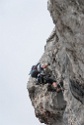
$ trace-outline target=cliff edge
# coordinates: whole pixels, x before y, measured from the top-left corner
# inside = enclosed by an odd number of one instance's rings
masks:
[[[84,125],[84,74],[84,0],[49,0],[47,6],[48,4],[48,9],[52,18],[53,22],[55,26],[51,34],[47,40],[46,42],[45,49],[43,56],[41,57],[40,62],[48,62],[50,63],[50,67],[53,72],[53,77],[54,75],[56,79],[59,83],[59,79],[63,78],[64,88],[65,88],[64,92],[57,93],[55,92],[49,92],[47,89],[48,84],[42,85],[36,85],[36,81],[34,78],[30,78],[28,82],[27,87],[32,104],[35,110],[35,114],[38,119],[39,119],[41,123],[45,123],[47,125]]]

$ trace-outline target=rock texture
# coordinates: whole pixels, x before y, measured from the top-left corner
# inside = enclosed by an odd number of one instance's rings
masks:
[[[53,72],[54,73],[52,75],[56,78],[58,82],[61,78],[63,79],[65,91],[62,93],[63,92],[58,93],[54,92],[48,92],[47,88],[48,84],[44,85],[36,85],[35,83],[35,79],[30,78],[27,86],[31,100],[35,110],[36,117],[38,117],[40,121],[41,122],[46,124],[47,125],[84,125],[84,0],[49,0],[48,3],[48,9],[52,18],[53,22],[55,26],[49,38],[47,39],[44,53],[40,60],[40,62],[48,62],[50,63],[50,67]]]

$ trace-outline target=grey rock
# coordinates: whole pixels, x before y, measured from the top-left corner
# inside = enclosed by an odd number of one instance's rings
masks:
[[[48,3],[48,9],[52,18],[53,22],[55,25],[54,29],[51,34],[49,38],[47,39],[44,53],[40,60],[40,62],[48,62],[50,63],[50,67],[53,73],[52,75],[56,78],[56,79],[59,84],[60,79],[62,79],[64,83],[64,87],[65,89],[63,93],[62,92],[58,93],[54,92],[50,92],[47,90],[48,84],[42,85],[36,85],[35,83],[35,79],[30,79],[27,86],[31,100],[35,110],[36,117],[38,117],[40,121],[48,125],[84,125],[84,74],[84,0],[49,0]]]

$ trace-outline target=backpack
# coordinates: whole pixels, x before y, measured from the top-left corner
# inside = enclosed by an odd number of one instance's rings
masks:
[[[37,65],[33,65],[30,72],[31,77],[36,78],[38,77],[36,76],[40,73],[39,72],[37,68]]]

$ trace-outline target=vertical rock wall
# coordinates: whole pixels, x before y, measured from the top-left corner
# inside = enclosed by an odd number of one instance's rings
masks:
[[[47,84],[45,85],[41,85],[37,86],[35,83],[35,79],[30,78],[27,88],[28,88],[30,99],[31,97],[32,105],[34,106],[35,110],[36,117],[38,117],[40,121],[48,125],[84,125],[84,74],[84,1],[82,0],[49,0],[48,3],[48,9],[52,18],[53,22],[55,26],[49,38],[47,39],[44,53],[40,60],[40,62],[48,62],[50,63],[50,67],[53,72],[53,74],[52,74],[57,80],[59,83],[59,79],[62,78],[64,83],[65,91],[58,94],[54,92],[48,92],[47,88]]]

